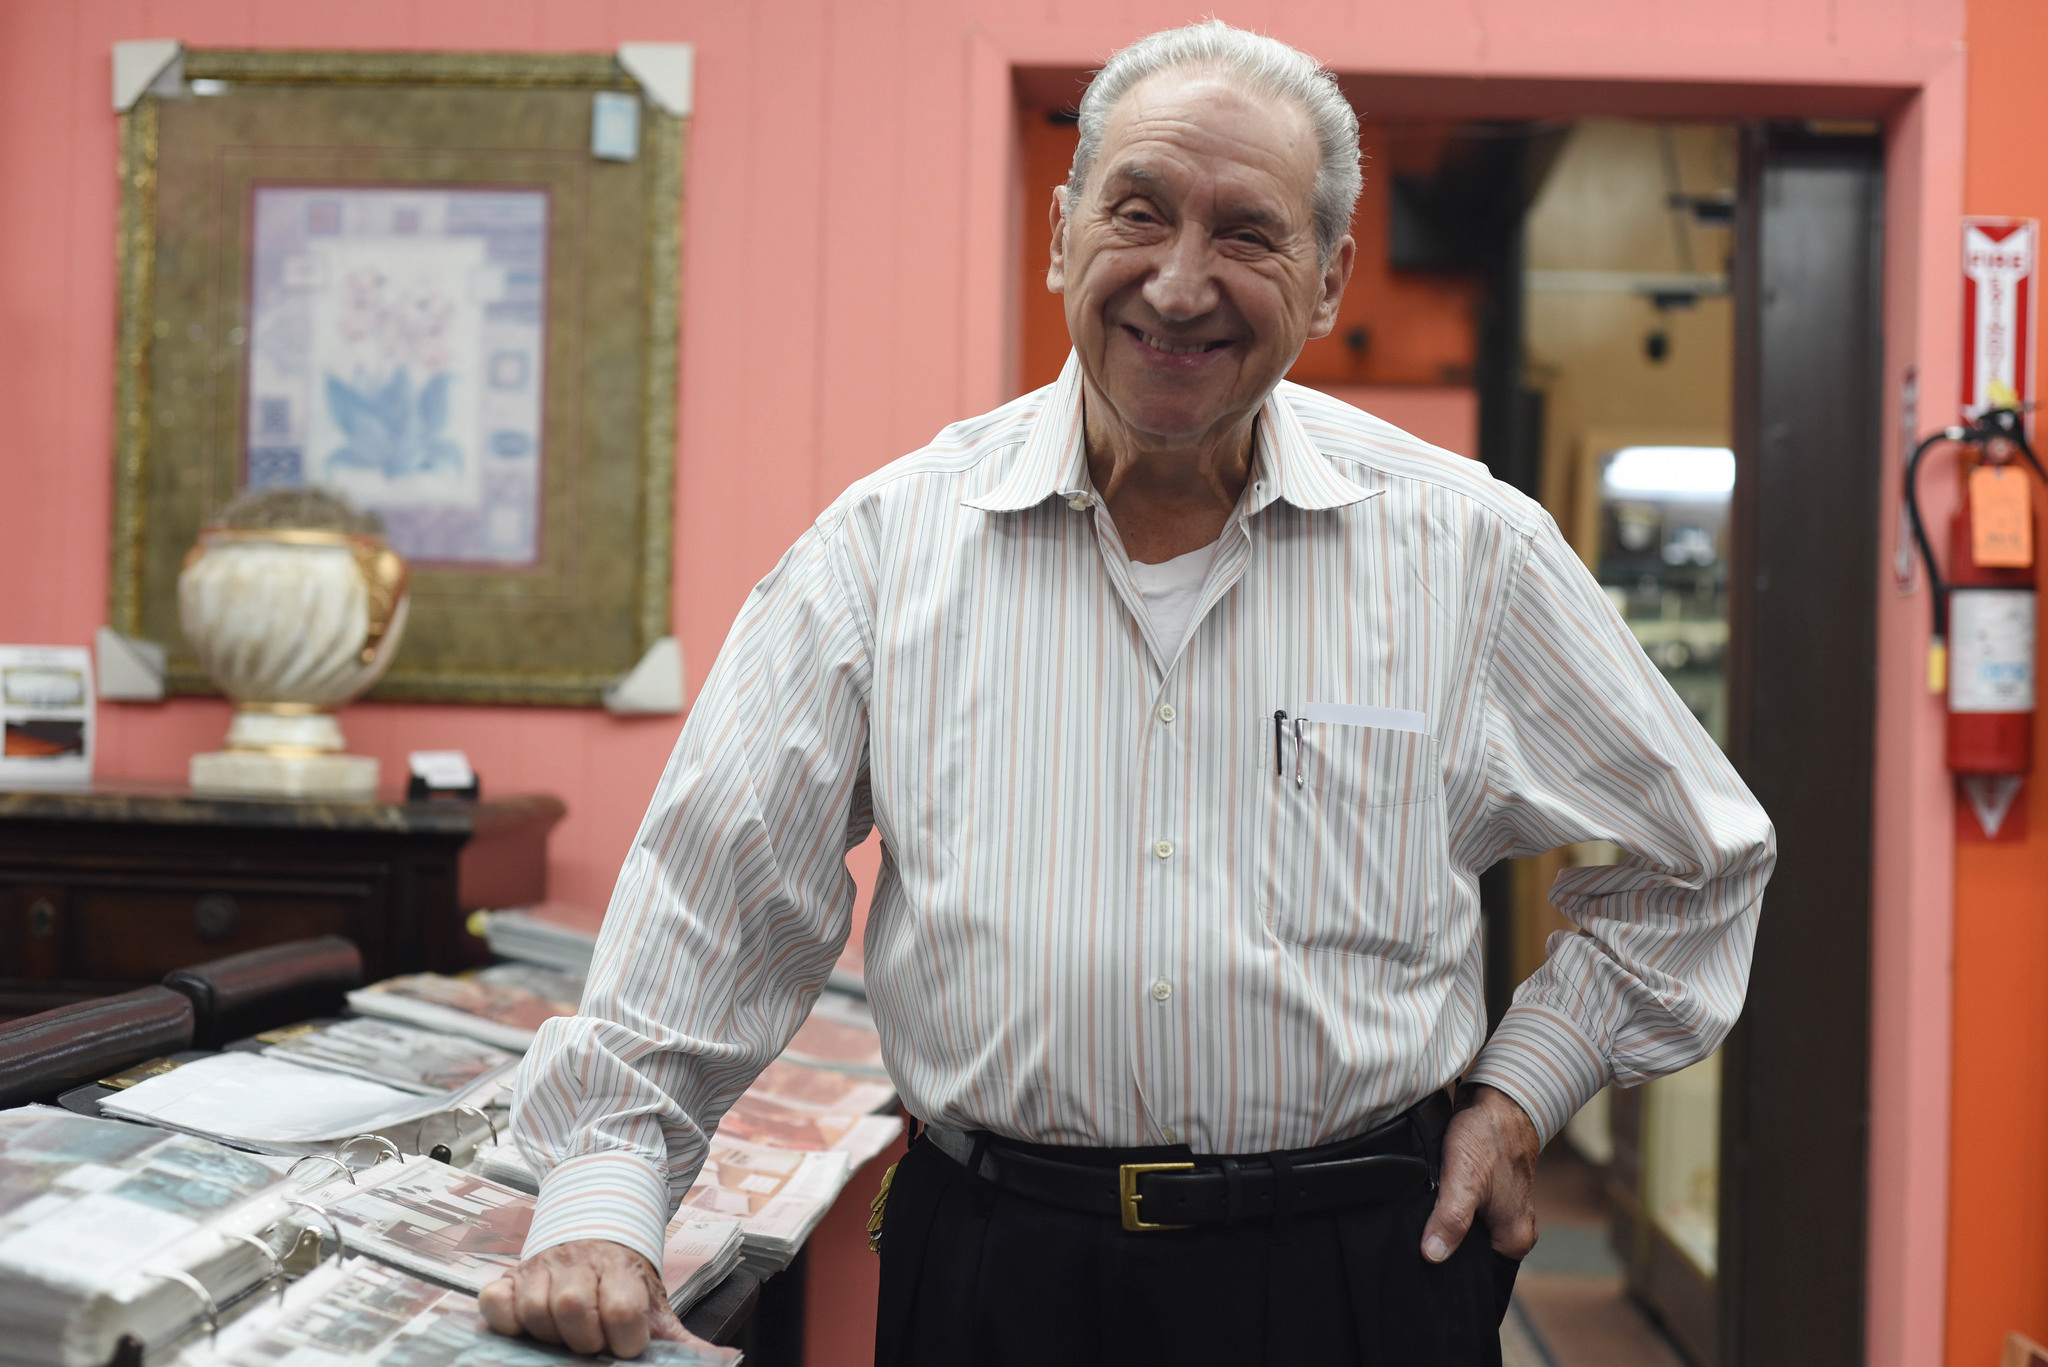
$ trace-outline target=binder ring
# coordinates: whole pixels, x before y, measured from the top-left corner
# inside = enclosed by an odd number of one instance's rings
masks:
[[[338,1223],[326,1209],[312,1202],[297,1198],[287,1198],[288,1205],[310,1211],[327,1225],[335,1240],[337,1266],[345,1265],[347,1256],[345,1243]]]
[[[239,1231],[227,1231],[226,1237],[246,1244],[258,1250],[271,1265],[271,1276],[266,1279],[276,1285],[281,1304],[285,1289],[285,1273],[281,1258],[266,1241],[250,1233]]]
[[[494,1148],[499,1146],[499,1134],[495,1119],[484,1110],[472,1105],[460,1105],[453,1108],[453,1113],[459,1115],[466,1112],[475,1115],[484,1121],[490,1131],[491,1143]]]
[[[367,1133],[357,1135],[341,1142],[336,1146],[335,1155],[339,1158],[345,1158],[349,1150],[357,1144],[366,1141],[379,1147],[379,1156],[372,1165],[380,1164],[386,1157],[402,1162],[403,1156],[397,1145],[387,1137],[380,1134]]]
[[[312,1154],[301,1157],[287,1168],[287,1178],[295,1176],[297,1170],[305,1161],[319,1161],[333,1164],[338,1167],[353,1186],[355,1184],[353,1169],[339,1158],[331,1155]]]
[[[460,1105],[422,1117],[415,1128],[414,1144],[415,1152],[423,1155],[426,1151],[423,1140],[426,1123],[436,1118],[449,1117],[455,1120],[455,1142],[459,1144],[461,1140],[459,1117],[465,1113],[473,1115],[484,1121],[490,1132],[493,1148],[499,1144],[498,1131],[494,1120],[484,1111],[472,1105]]]
[[[217,1338],[219,1326],[219,1310],[215,1298],[198,1279],[186,1271],[174,1270],[147,1270],[142,1274],[147,1277],[171,1281],[186,1287],[199,1298],[204,1308],[208,1324],[210,1338]]]

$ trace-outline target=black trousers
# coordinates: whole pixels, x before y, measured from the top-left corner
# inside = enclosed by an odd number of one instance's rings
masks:
[[[1272,1221],[1157,1232],[1126,1232],[1115,1219],[1072,1212],[1006,1193],[920,1138],[899,1164],[883,1216],[876,1367],[1197,1367],[1202,1364],[1311,1364],[1348,1367],[1500,1367],[1499,1331],[1518,1265],[1493,1251],[1482,1221],[1444,1264],[1431,1265],[1419,1249],[1435,1196]],[[1178,1150],[1133,1150],[1120,1161],[1171,1161],[1189,1156]]]

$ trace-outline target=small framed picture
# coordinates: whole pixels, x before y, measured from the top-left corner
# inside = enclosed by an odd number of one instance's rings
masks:
[[[0,730],[4,730],[4,747],[0,747],[0,786],[82,785],[91,782],[93,758],[94,700],[89,652],[82,648],[60,647],[0,646]]]

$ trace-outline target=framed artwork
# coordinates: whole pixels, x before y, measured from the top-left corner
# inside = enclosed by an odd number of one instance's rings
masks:
[[[686,117],[613,56],[182,51],[122,116],[121,327],[111,625],[166,646],[171,691],[211,690],[177,627],[176,576],[201,527],[241,491],[319,484],[378,514],[412,574],[411,620],[395,661],[372,697],[590,705],[669,631],[678,256]]]

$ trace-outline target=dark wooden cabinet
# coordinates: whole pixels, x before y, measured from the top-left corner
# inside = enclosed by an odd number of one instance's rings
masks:
[[[523,796],[477,802],[376,803],[261,799],[109,787],[85,791],[0,791],[0,1015],[159,981],[173,967],[326,932],[344,935],[359,944],[371,979],[405,971],[458,969],[483,961],[487,951],[462,925],[472,908],[525,905],[545,898],[547,835],[566,809],[552,796]]]

